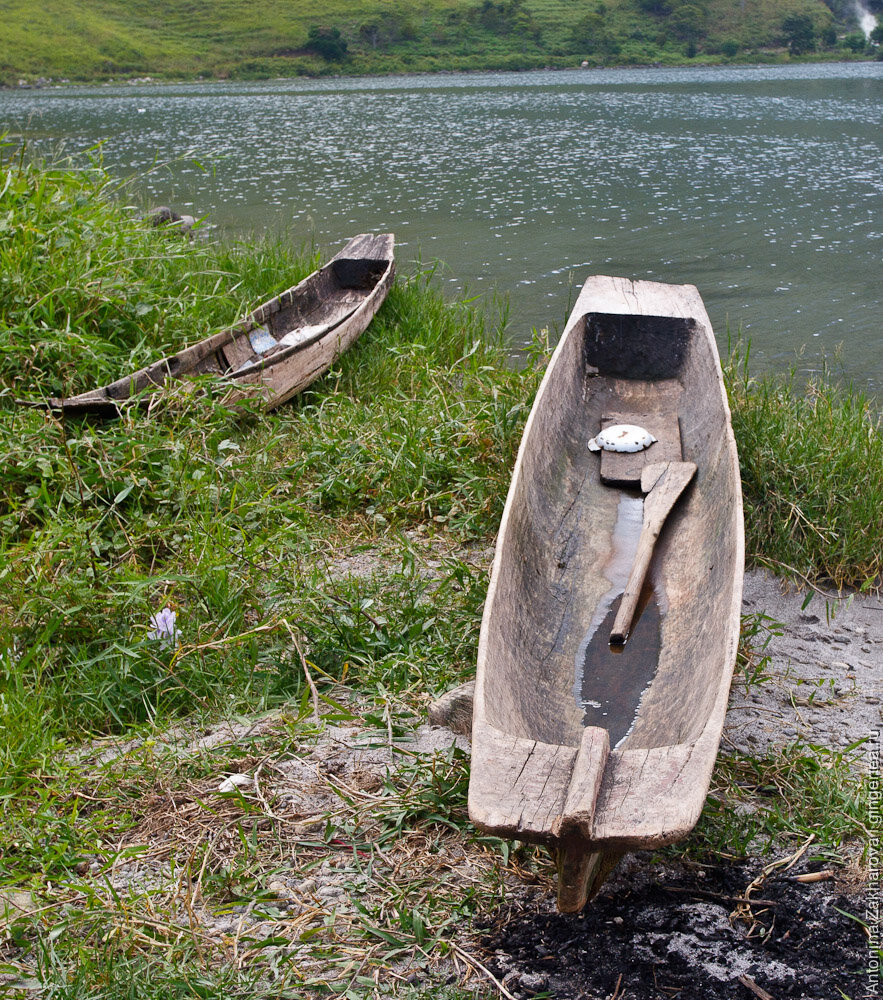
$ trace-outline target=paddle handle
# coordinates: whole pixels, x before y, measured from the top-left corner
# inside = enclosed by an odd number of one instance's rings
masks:
[[[624,645],[628,637],[640,595],[657,540],[667,517],[673,506],[696,472],[697,466],[691,462],[672,462],[645,465],[641,485],[646,494],[644,502],[642,529],[634,561],[609,639],[610,645]]]
[[[619,607],[609,639],[610,645],[624,645],[628,637],[640,595],[653,553],[656,541],[659,536],[661,526],[648,525],[645,519],[631,571]]]

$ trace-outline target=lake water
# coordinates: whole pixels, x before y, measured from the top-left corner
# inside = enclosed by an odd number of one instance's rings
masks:
[[[723,347],[728,327],[751,336],[753,358],[763,368],[787,368],[804,351],[799,370],[811,370],[841,347],[845,374],[875,393],[883,392],[883,62],[785,67],[617,70],[130,86],[0,91],[0,127],[43,149],[81,150],[101,140],[106,164],[115,172],[139,174],[145,204],[164,203],[206,218],[206,224],[227,233],[285,229],[297,243],[317,243],[328,254],[354,232],[394,230],[400,262],[441,260],[452,292],[509,297],[509,334],[515,346],[529,341],[532,327],[561,328],[576,290],[590,273],[602,273],[697,284]]]

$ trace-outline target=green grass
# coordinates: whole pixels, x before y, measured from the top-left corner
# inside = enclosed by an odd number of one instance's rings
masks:
[[[490,10],[478,0],[430,0],[418,9],[399,0],[388,3],[297,0],[282,5],[265,0],[163,0],[159,5],[133,0],[124,6],[99,1],[49,0],[37,7],[25,0],[7,0],[3,5],[4,32],[0,38],[0,81],[8,85],[40,78],[92,80],[149,75],[168,78],[221,77],[262,78],[303,74],[423,71],[467,69],[516,69],[576,65],[584,58],[593,63],[687,63],[685,33],[670,16],[646,13],[628,0],[611,0],[600,6],[604,35],[614,46],[596,46],[597,30],[574,32],[580,20],[595,9],[575,9],[569,0],[499,0]],[[781,28],[783,13],[774,0],[759,0],[747,6],[734,0],[710,0],[689,8],[697,21],[696,48],[703,61],[725,59],[721,48],[728,42],[739,59],[786,58]],[[305,48],[310,27],[337,28],[348,47],[346,59],[328,61]],[[823,0],[801,0],[799,7],[812,17],[820,30],[832,17]],[[855,28],[851,8],[844,4],[840,34]],[[827,54],[844,58],[854,55],[848,48],[827,46]]]
[[[470,676],[474,665],[490,542],[498,524],[519,437],[546,357],[543,345],[520,371],[508,366],[499,323],[440,298],[430,269],[401,277],[369,330],[329,374],[293,403],[269,415],[229,412],[204,382],[160,398],[150,417],[135,406],[105,425],[62,420],[12,404],[13,397],[43,398],[101,383],[217,329],[315,267],[319,257],[273,240],[222,245],[170,236],[139,222],[136,192],[118,185],[97,162],[38,165],[5,146],[0,185],[0,372],[0,730],[0,974],[42,983],[47,995],[65,997],[373,996],[375,972],[387,996],[465,998],[473,988],[443,990],[436,977],[473,913],[497,906],[514,880],[551,877],[549,863],[533,852],[478,835],[466,818],[467,757],[458,750],[410,750],[400,740],[421,722],[429,699]],[[728,372],[756,560],[778,567],[787,562],[816,581],[833,575],[826,559],[835,550],[838,580],[868,584],[875,565],[837,507],[873,487],[880,438],[870,404],[846,390],[751,379],[737,355]],[[839,851],[860,826],[862,790],[849,780],[845,755],[798,746],[770,760],[721,761],[714,793],[692,849],[713,851],[817,830],[823,851]],[[391,753],[392,766],[368,785],[317,760],[316,781],[329,801],[316,816],[298,813],[279,771],[348,732]],[[792,412],[838,425],[833,448],[853,448],[841,472],[814,477],[790,434]],[[787,556],[774,547],[790,536],[763,507],[783,497],[807,512],[818,494],[816,522],[830,543]],[[290,905],[272,885],[280,871],[302,883],[333,862],[351,905]],[[746,620],[741,675],[745,685],[763,682],[763,637],[776,623]],[[261,773],[260,792],[217,797],[218,776],[233,772]],[[150,616],[165,607],[177,611],[177,643],[151,638]],[[206,746],[193,738],[224,720],[239,724],[235,734]],[[207,941],[194,907],[235,924]],[[119,886],[111,881],[114,871],[144,863],[152,878]],[[880,551],[881,525],[871,518],[865,530]],[[733,802],[753,803],[747,819]]]
[[[841,750],[799,742],[778,748],[758,757],[733,756],[724,752],[719,755],[709,795],[699,823],[686,841],[669,849],[673,854],[700,857],[720,856],[740,859],[750,855],[764,854],[784,843],[798,844],[813,836],[813,857],[833,864],[842,863],[866,848],[873,831],[868,830],[870,777],[858,773],[861,742]]]
[[[93,878],[89,865],[111,866],[129,850],[118,846],[150,819],[151,795],[247,766],[242,749],[279,760],[317,738],[309,676],[326,726],[336,720],[393,735],[418,723],[428,699],[471,671],[486,577],[467,554],[493,532],[537,373],[510,371],[498,332],[467,307],[443,303],[428,272],[401,277],[369,331],[315,389],[268,418],[229,412],[204,384],[160,400],[151,417],[134,407],[107,425],[63,421],[13,405],[13,396],[43,397],[99,383],[212,331],[317,266],[316,256],[273,242],[225,246],[171,237],[145,225],[100,164],[39,167],[6,149],[0,210],[6,226],[0,283],[0,355],[5,389],[0,408],[0,451],[5,471],[0,492],[0,708],[3,822],[0,838],[0,892],[29,893],[43,916],[8,920],[0,957],[10,974],[40,979],[62,997],[284,995],[267,982],[262,948],[240,971],[225,973],[205,953],[199,934],[182,932],[177,875],[160,889],[119,893]],[[286,959],[285,980],[340,994],[351,960],[332,956],[342,940],[374,968],[386,968],[390,949],[433,965],[447,953],[451,912],[470,913],[499,882],[497,855],[468,828],[462,793],[466,765],[461,757],[434,762],[409,758],[366,808],[337,818],[313,846],[292,844],[289,826],[262,815],[249,842],[250,805],[242,813],[243,842],[207,860],[198,885],[212,910],[264,898],[265,871],[299,849],[307,867],[329,840],[373,838],[377,873],[402,864],[417,836],[432,844],[472,837],[488,883],[481,891],[452,884],[425,899],[429,875],[406,888],[381,879],[361,912],[337,918],[330,909],[302,930],[326,972],[301,973]],[[192,727],[275,712],[272,744],[250,739],[206,753],[170,748],[168,733],[178,718]],[[150,636],[150,616],[166,606],[176,611],[179,643],[165,646]],[[97,741],[136,741],[108,762],[88,748]],[[371,572],[352,578],[334,566],[363,551]],[[394,995],[417,997],[422,990],[400,981]],[[346,877],[372,881],[359,861]]]
[[[12,405],[12,396],[44,397],[101,383],[178,345],[200,339],[244,310],[245,302],[287,286],[317,263],[311,255],[295,261],[285,244],[224,247],[168,239],[121,209],[96,224],[113,184],[98,166],[79,174],[12,164],[4,200],[17,219],[1,252],[0,349],[7,404],[0,414],[0,453],[6,472],[0,492],[6,645],[12,663],[64,713],[69,730],[118,726],[211,701],[211,687],[237,669],[245,698],[254,698],[255,672],[276,655],[271,643],[243,640],[243,656],[233,655],[237,643],[170,662],[144,639],[150,612],[171,604],[195,644],[246,634],[250,626],[319,605],[299,581],[291,604],[291,577],[308,579],[341,537],[371,542],[379,535],[426,525],[464,541],[487,536],[499,516],[518,432],[530,403],[529,377],[503,367],[504,349],[471,310],[446,306],[420,273],[399,283],[360,346],[321,385],[267,422],[230,414],[203,385],[162,401],[151,420],[134,406],[119,421],[100,427],[52,419]],[[265,697],[288,697],[285,681],[264,681]]]
[[[842,385],[826,374],[802,384],[794,377],[753,377],[748,370],[748,346],[736,345],[725,369],[742,472],[748,557],[751,561],[802,582],[824,581],[835,586],[866,589],[880,585],[883,569],[883,427],[876,403],[856,388]]]

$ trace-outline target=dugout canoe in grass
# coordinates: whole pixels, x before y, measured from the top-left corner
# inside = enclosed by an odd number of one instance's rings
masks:
[[[739,466],[718,354],[707,313],[696,288],[599,276],[586,282],[546,372],[524,432],[501,525],[480,637],[473,717],[469,812],[476,825],[495,835],[547,844],[558,852],[558,907],[566,913],[582,909],[624,852],[672,844],[692,830],[702,810],[718,748],[739,637],[744,545]],[[605,428],[637,427],[656,440],[642,451],[593,451],[588,446]],[[635,590],[634,609],[616,622],[624,596]]]
[[[143,401],[170,380],[216,375],[231,386],[226,402],[257,397],[268,411],[286,402],[321,376],[355,341],[367,327],[385,299],[394,281],[394,234],[362,235],[354,237],[332,260],[299,283],[266,302],[235,325],[103,387],[66,398],[53,398],[46,402],[24,401],[27,405],[45,407],[71,415],[118,416],[118,404],[137,396]]]

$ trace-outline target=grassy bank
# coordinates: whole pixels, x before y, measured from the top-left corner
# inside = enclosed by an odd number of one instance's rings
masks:
[[[151,887],[113,888],[110,873],[122,857],[141,857],[128,832],[155,817],[160,789],[211,784],[206,807],[224,823],[241,816],[240,801],[217,800],[215,775],[243,769],[254,755],[287,754],[318,739],[309,678],[324,722],[380,730],[384,742],[420,721],[428,699],[462,678],[471,668],[486,568],[463,560],[465,543],[485,544],[496,524],[534,376],[507,370],[496,332],[467,307],[447,306],[421,272],[400,280],[362,343],[313,391],[269,418],[228,413],[203,391],[164,402],[151,420],[134,410],[104,427],[65,423],[10,405],[14,395],[39,395],[85,386],[205,333],[316,266],[281,244],[214,246],[157,233],[123,208],[125,198],[102,170],[39,169],[5,161],[1,216],[6,224],[0,282],[0,339],[5,405],[0,412],[0,449],[4,470],[0,508],[0,685],[2,840],[0,856],[1,971],[54,983],[57,996],[139,995],[221,995],[267,973],[261,945],[242,942],[247,967],[224,972],[217,960],[230,949],[205,953],[200,934],[179,940],[181,868]],[[184,866],[213,912],[233,909],[297,851],[309,867],[340,843],[375,843],[377,875],[402,861],[424,829],[429,843],[467,827],[463,813],[464,758],[427,753],[388,786],[372,786],[371,808],[296,835],[255,814],[232,844],[209,837]],[[283,970],[292,983],[337,981],[346,974],[351,949],[367,957],[390,936],[427,947],[451,912],[466,915],[499,883],[500,854],[471,833],[477,859],[489,873],[481,892],[449,886],[418,907],[386,888],[367,911],[337,925],[329,910],[296,932],[306,952]],[[182,749],[168,733],[176,719],[187,719],[186,733],[246,714],[254,721],[277,709],[270,732],[249,725],[220,747]],[[166,607],[177,612],[178,645],[150,639],[151,616]],[[373,558],[376,572],[352,576],[341,561]],[[110,753],[77,750],[98,738],[124,742]],[[51,909],[31,915],[39,898]]]
[[[879,587],[883,578],[883,425],[878,403],[859,390],[839,382],[834,373],[825,373],[802,384],[791,375],[756,378],[749,373],[747,344],[736,343],[725,367],[742,474],[748,560],[800,583],[818,583],[863,589]]]
[[[464,814],[468,759],[461,751],[399,747],[398,738],[421,723],[428,701],[472,673],[487,565],[518,441],[546,354],[517,372],[506,364],[500,329],[466,306],[444,303],[428,273],[404,274],[365,336],[328,376],[292,404],[268,416],[230,413],[202,386],[164,398],[149,417],[134,408],[105,426],[67,422],[12,405],[13,396],[54,396],[102,382],[218,327],[314,268],[318,258],[278,243],[219,245],[154,231],[126,207],[127,195],[99,165],[34,167],[7,148],[0,185],[0,405],[0,803],[0,977],[43,985],[56,997],[302,996],[313,990],[348,997],[375,995],[373,973],[381,968],[389,995],[462,997],[432,981],[433,963],[455,954],[458,929],[501,899],[513,870],[551,874],[544,856],[477,835]],[[753,379],[736,356],[728,374],[745,477],[749,550],[758,561],[861,586],[879,572],[883,478],[879,431],[870,405],[848,392]],[[860,806],[843,793],[848,763],[842,754],[813,767],[808,756],[757,766],[756,782],[777,781],[792,807],[772,813],[763,834],[795,837],[816,824],[823,799],[848,802],[824,836],[833,855],[860,830]],[[696,851],[738,841],[739,811],[720,807],[697,832]],[[332,869],[352,906],[329,893],[294,911],[281,900],[312,880],[327,888]],[[795,419],[829,450],[821,476],[794,429]],[[318,787],[309,803],[288,771],[306,756]],[[258,776],[245,792],[217,793],[220,777],[245,772]],[[367,762],[348,772],[335,753],[363,739]],[[151,617],[166,608],[176,612],[175,636],[155,638]],[[736,788],[746,775],[725,761],[720,779]]]
[[[548,66],[650,64],[674,65],[694,61],[762,61],[812,57],[835,58],[874,57],[857,28],[853,6],[816,0],[798,0],[785,11],[772,0],[757,0],[749,5],[732,0],[706,0],[689,4],[682,0],[609,0],[592,10],[577,10],[566,0],[428,0],[419,9],[398,0],[389,3],[295,0],[284,5],[267,1],[226,0],[222,3],[132,0],[123,7],[93,1],[49,0],[36,7],[25,0],[10,0],[4,6],[4,30],[0,43],[0,82],[9,85],[46,78],[86,81],[149,75],[162,78],[233,77],[249,79],[306,74],[428,72],[440,70],[527,69]],[[786,21],[788,14],[802,18],[799,45]]]

